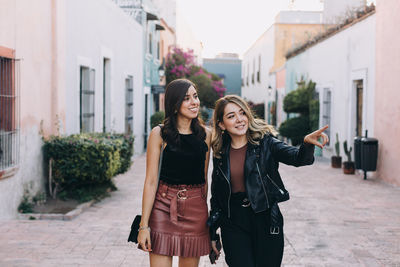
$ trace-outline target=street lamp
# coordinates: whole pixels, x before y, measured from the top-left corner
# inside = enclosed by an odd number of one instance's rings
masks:
[[[160,78],[164,76],[165,74],[165,72],[163,64],[158,68],[158,73]]]
[[[268,96],[271,96],[272,92],[272,88],[270,84],[268,87]]]

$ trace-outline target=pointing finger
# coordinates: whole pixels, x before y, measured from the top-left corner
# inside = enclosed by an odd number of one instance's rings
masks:
[[[328,126],[330,125],[325,125],[325,126],[319,129],[318,132],[321,133],[330,127]]]

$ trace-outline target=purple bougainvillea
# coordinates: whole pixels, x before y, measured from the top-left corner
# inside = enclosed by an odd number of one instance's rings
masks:
[[[182,78],[192,79],[196,80],[199,76],[203,76],[205,75],[208,80],[205,84],[211,85],[213,89],[219,97],[223,97],[226,90],[221,79],[217,75],[210,73],[206,70],[200,66],[196,64],[194,55],[193,50],[189,49],[186,52],[179,48],[174,48],[171,53],[167,54],[166,65],[166,73],[167,83],[175,79]],[[202,87],[204,85],[198,85],[198,87]],[[201,90],[205,88],[197,88]]]

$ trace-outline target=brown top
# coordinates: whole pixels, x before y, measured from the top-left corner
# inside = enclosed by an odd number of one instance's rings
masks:
[[[232,189],[232,193],[242,192],[246,192],[245,184],[244,171],[245,158],[246,156],[247,144],[242,147],[238,149],[231,147],[230,150],[229,156],[230,160],[231,182]]]

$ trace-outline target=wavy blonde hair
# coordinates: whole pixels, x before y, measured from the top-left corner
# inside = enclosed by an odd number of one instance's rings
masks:
[[[222,153],[222,149],[224,142],[230,136],[226,131],[224,134],[218,124],[223,121],[223,119],[225,108],[229,103],[235,104],[241,108],[244,112],[248,119],[247,141],[253,144],[259,144],[259,140],[263,138],[265,134],[277,134],[276,130],[272,126],[267,124],[264,120],[255,118],[248,104],[244,99],[239,96],[235,95],[226,95],[225,97],[221,98],[216,102],[215,107],[213,118],[213,126],[212,139],[211,143],[214,153],[214,157],[220,158]]]

